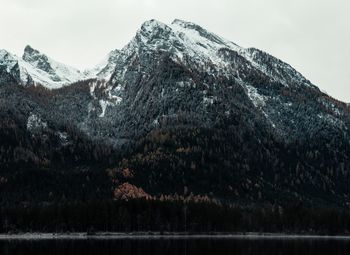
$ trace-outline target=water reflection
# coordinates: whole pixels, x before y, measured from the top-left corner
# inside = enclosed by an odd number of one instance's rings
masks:
[[[346,255],[350,254],[350,240],[304,239],[240,239],[236,238],[232,239],[198,239],[194,238],[188,239],[143,239],[96,240],[66,240],[10,241],[0,241],[0,254],[5,255],[98,255],[107,255],[111,254],[126,255],[163,255],[167,254],[172,255],[179,254],[192,255],[234,255],[238,254],[245,255],[271,255],[275,254],[282,255],[317,255]]]

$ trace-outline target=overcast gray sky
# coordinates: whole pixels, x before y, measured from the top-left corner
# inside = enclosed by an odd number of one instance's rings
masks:
[[[345,0],[0,0],[0,47],[21,55],[25,45],[29,44],[57,60],[82,69],[96,64],[112,49],[121,48],[131,39],[144,21],[154,18],[169,24],[173,19],[178,18],[194,22],[244,47],[255,47],[266,51],[290,64],[323,90],[336,98],[350,102],[350,72],[349,68],[350,52],[350,0]]]

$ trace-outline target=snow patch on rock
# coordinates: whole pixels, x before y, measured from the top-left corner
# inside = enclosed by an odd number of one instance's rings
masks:
[[[32,114],[28,117],[27,122],[27,130],[31,132],[36,131],[41,131],[46,129],[47,127],[47,123],[42,120],[39,116],[35,114]]]
[[[248,95],[255,107],[260,108],[265,106],[268,99],[269,98],[258,93],[258,91],[255,87],[247,85],[245,86],[247,89]]]

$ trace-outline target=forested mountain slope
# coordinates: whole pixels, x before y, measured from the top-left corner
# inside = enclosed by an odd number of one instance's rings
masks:
[[[79,79],[72,79],[67,75],[56,89],[52,89],[58,81],[43,83],[26,71],[24,62],[36,70],[31,73],[46,71],[53,80],[64,67],[57,67],[51,59],[29,46],[21,60],[1,50],[0,60],[0,203],[7,206],[16,203],[55,203],[65,201],[88,201],[96,199],[123,200],[134,198],[171,200],[185,199],[242,205],[263,206],[267,204],[284,205],[300,203],[310,206],[330,206],[340,208],[349,208],[350,137],[350,110],[347,104],[338,101],[325,94],[288,64],[258,49],[241,47],[212,33],[193,23],[177,20],[168,25],[152,20],[144,23],[130,42],[123,49],[112,51],[102,64],[91,70],[68,72],[79,73]]]

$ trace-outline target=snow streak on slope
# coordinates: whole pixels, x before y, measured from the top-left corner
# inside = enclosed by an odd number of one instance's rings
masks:
[[[119,50],[112,50],[101,62],[91,69],[85,70],[84,73],[85,76],[91,78],[96,78],[107,81],[109,80],[115,69],[117,59],[120,52]]]

